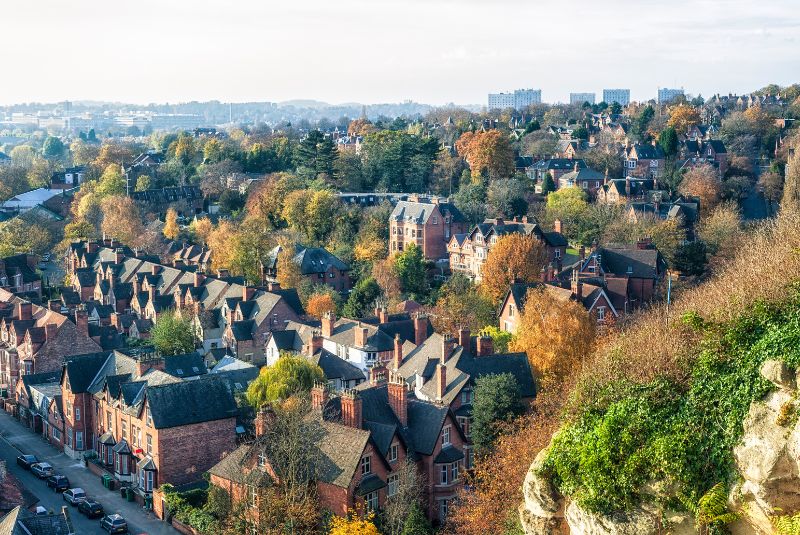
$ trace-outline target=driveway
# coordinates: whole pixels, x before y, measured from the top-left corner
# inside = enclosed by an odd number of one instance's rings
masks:
[[[122,498],[119,491],[110,491],[103,486],[99,477],[93,474],[78,461],[71,459],[48,444],[41,436],[34,433],[5,412],[0,411],[0,459],[5,461],[8,469],[26,488],[40,500],[39,504],[49,510],[58,511],[65,504],[60,494],[56,493],[46,486],[44,480],[40,480],[30,472],[16,464],[16,457],[21,453],[36,455],[39,460],[49,462],[55,469],[56,473],[68,476],[72,487],[82,487],[89,496],[99,500],[107,513],[119,513],[127,520],[130,533],[136,535],[176,535],[177,531],[134,502],[128,502]],[[77,508],[70,507],[70,515],[77,533],[91,535],[107,533],[99,527],[99,520],[90,520],[78,513]]]

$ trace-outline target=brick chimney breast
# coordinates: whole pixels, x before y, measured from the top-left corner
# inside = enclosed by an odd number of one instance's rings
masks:
[[[469,328],[460,328],[458,332],[458,344],[464,348],[469,351],[470,347],[471,335]]]
[[[441,363],[436,366],[435,376],[437,397],[438,400],[442,400],[446,393],[447,380],[446,373],[446,367]]]
[[[402,342],[398,333],[397,335],[396,333],[394,341],[394,347],[392,365],[392,369],[396,371],[402,366],[403,360],[403,353]]]
[[[477,352],[478,356],[486,356],[494,354],[493,339],[488,336],[480,336],[477,340]]]
[[[454,349],[455,343],[453,339],[448,337],[443,337],[442,340],[441,346],[440,363],[443,364],[449,359]]]
[[[326,384],[321,382],[316,382],[314,386],[311,390],[311,396],[312,408],[315,410],[323,410],[327,404],[329,397],[329,392]]]
[[[399,421],[404,427],[408,425],[407,411],[408,409],[408,392],[403,378],[397,374],[390,372],[389,378],[389,382],[387,386],[387,392],[389,404]]]
[[[256,288],[249,286],[243,286],[243,293],[242,297],[243,301],[247,301],[251,300],[254,296],[256,291]]]
[[[203,283],[205,279],[205,274],[201,271],[199,271],[194,273],[194,279],[193,283],[194,287],[200,287]]]
[[[362,415],[363,401],[356,390],[348,389],[349,390],[342,390],[340,402],[341,400],[342,422],[343,424],[354,428],[361,429],[362,425]]]
[[[271,406],[264,404],[258,412],[254,420],[254,428],[256,437],[263,436],[267,431],[269,427],[275,420],[275,413]]]
[[[355,334],[354,343],[356,347],[363,348],[367,347],[369,332],[367,327],[363,326],[359,323],[355,328]]]
[[[417,313],[414,318],[415,345],[418,346],[422,345],[427,338],[427,318],[423,315]]]
[[[18,319],[23,320],[28,320],[32,319],[32,303],[25,301],[20,301],[17,306],[17,311]]]

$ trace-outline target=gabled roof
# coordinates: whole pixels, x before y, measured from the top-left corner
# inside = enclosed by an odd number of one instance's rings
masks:
[[[68,378],[70,389],[74,393],[81,393],[89,391],[90,386],[97,375],[113,353],[105,352],[100,352],[83,355],[75,356],[66,361],[63,368],[64,377]]]
[[[339,379],[344,381],[357,380],[365,380],[365,374],[357,367],[334,354],[324,349],[320,349],[309,359],[320,367],[328,380]]]
[[[532,166],[536,170],[544,171],[553,170],[561,170],[574,169],[575,165],[578,165],[579,169],[587,167],[585,161],[582,159],[555,158],[545,160],[541,160]]]
[[[170,356],[164,356],[164,371],[169,374],[180,378],[196,377],[208,373],[203,357],[196,352]]]
[[[326,272],[332,267],[342,271],[349,271],[351,267],[322,247],[304,248],[298,247],[298,251],[293,259],[300,267],[301,274],[306,275]]]

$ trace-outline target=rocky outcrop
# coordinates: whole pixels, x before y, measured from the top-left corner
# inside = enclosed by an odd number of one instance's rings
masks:
[[[800,512],[800,423],[798,419],[798,385],[800,381],[800,373],[796,374],[780,361],[766,361],[760,370],[761,375],[777,387],[762,400],[753,403],[745,420],[742,440],[734,450],[735,462],[743,482],[732,490],[730,497],[731,509],[741,512],[741,519],[729,527],[734,535],[756,534],[763,535],[774,533],[769,519],[776,514],[794,514]],[[686,535],[698,533],[692,516],[661,510],[654,506],[644,505],[623,515],[604,516],[583,510],[574,502],[560,495],[549,480],[540,473],[546,454],[546,449],[539,454],[529,470],[523,486],[524,502],[520,507],[520,518],[526,535],[664,535]]]
[[[783,514],[800,512],[800,425],[797,420],[797,394],[795,377],[781,361],[766,361],[761,369],[761,374],[778,387],[763,400],[752,404],[743,424],[744,430],[742,441],[734,450],[734,457],[738,470],[744,481],[733,496],[735,503],[748,504],[747,509],[758,508],[748,514],[759,526],[762,531],[769,532],[768,517],[777,512]]]

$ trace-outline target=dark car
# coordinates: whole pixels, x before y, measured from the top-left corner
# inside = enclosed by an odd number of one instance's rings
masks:
[[[34,455],[21,455],[16,458],[17,464],[21,466],[27,470],[30,470],[31,466],[39,462],[38,458]]]
[[[56,492],[62,492],[69,489],[70,485],[69,481],[67,477],[62,475],[53,475],[48,478],[46,482],[47,486],[52,488]]]
[[[128,528],[127,523],[121,515],[118,514],[106,515],[102,520],[100,524],[102,528],[110,533],[128,533]]]
[[[85,515],[89,518],[96,518],[104,516],[104,510],[101,504],[94,499],[88,498],[78,504],[78,510],[80,513]]]

